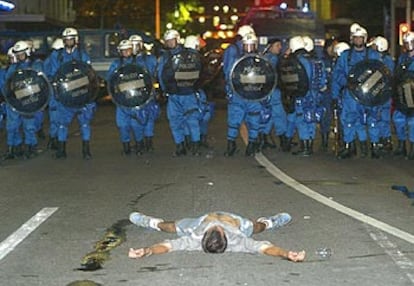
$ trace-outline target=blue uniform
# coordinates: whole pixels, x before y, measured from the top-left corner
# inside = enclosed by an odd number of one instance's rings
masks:
[[[322,136],[322,149],[327,151],[329,133],[330,133],[333,116],[332,103],[332,99],[331,90],[329,89],[331,80],[332,71],[334,64],[332,57],[330,57],[326,52],[321,59],[325,70],[326,82],[326,90],[322,91],[317,94],[317,110],[320,112],[316,112],[321,115],[319,126],[320,128],[320,132]]]
[[[58,127],[58,142],[67,142],[69,126],[75,116],[77,117],[79,123],[82,139],[84,141],[89,141],[91,137],[91,129],[90,124],[96,110],[96,102],[87,103],[82,108],[73,108],[65,106],[59,102],[57,102],[56,107]],[[52,53],[48,65],[48,70],[45,71],[49,77],[53,77],[62,64],[75,60],[90,64],[90,57],[86,52],[75,47],[72,53],[68,53],[66,49],[63,49]]]
[[[29,116],[24,116],[19,113],[10,105],[6,103],[7,121],[6,125],[7,135],[7,145],[12,147],[18,146],[23,143],[23,139],[19,130],[21,126],[23,127],[24,137],[24,144],[30,146],[36,146],[38,142],[36,135],[37,127],[36,114]],[[16,70],[30,68],[43,73],[43,64],[40,60],[32,61],[30,59],[26,59],[24,62],[20,62],[12,64],[7,70],[4,79],[5,82],[13,75]],[[3,94],[4,92],[4,84],[3,86]]]
[[[287,137],[292,138],[294,133],[295,129],[297,129],[299,138],[302,141],[308,140],[312,140],[315,138],[316,128],[316,122],[317,122],[315,114],[316,108],[316,96],[314,88],[313,90],[314,82],[314,64],[311,59],[309,55],[302,50],[298,50],[293,56],[295,55],[304,68],[309,82],[310,87],[306,94],[302,97],[297,97],[295,101],[294,108],[294,112],[288,114],[288,124]]]
[[[338,99],[341,94],[342,96],[342,110],[340,116],[343,128],[343,138],[346,146],[353,143],[357,136],[361,144],[362,155],[366,155],[367,150],[366,143],[369,135],[372,144],[378,144],[380,134],[379,129],[380,109],[378,106],[370,107],[362,105],[356,101],[347,87],[347,78],[352,67],[359,62],[368,59],[379,59],[379,53],[371,49],[364,48],[361,52],[352,47],[351,49],[343,52],[336,62],[333,73],[331,87],[333,99]],[[368,125],[368,135],[366,128]]]
[[[49,134],[50,138],[54,138],[51,140],[57,140],[58,130],[58,122],[57,117],[58,119],[57,107],[58,103],[55,95],[53,90],[53,93],[49,101],[48,107],[49,123]],[[51,69],[52,69],[50,65],[51,59],[56,55],[53,55],[60,52],[56,50],[53,50],[51,54],[45,59],[44,64],[44,69],[50,78],[51,80],[53,75],[50,74]]]
[[[130,143],[130,132],[133,132],[135,141],[140,143],[142,145],[144,137],[153,137],[154,133],[154,123],[159,115],[159,107],[155,100],[151,100],[145,106],[131,108],[120,106],[116,106],[116,123],[120,133],[120,141],[123,143]],[[145,68],[151,75],[153,78],[156,67],[156,59],[150,61],[146,61],[142,57],[141,59],[130,56],[132,57],[118,59],[112,62],[107,74],[107,81],[109,81],[115,71],[121,67],[130,64],[137,64]],[[145,58],[150,59],[150,55],[146,55]]]
[[[410,144],[410,151],[408,157],[410,160],[414,160],[414,112],[410,112],[406,113],[399,110],[398,105],[393,114],[392,118],[394,125],[397,138],[399,142],[399,150],[394,152],[395,155],[405,155],[406,151],[405,144],[407,137]],[[414,57],[410,57],[408,53],[405,53],[400,55],[398,59],[397,66],[405,65],[407,67],[406,71],[414,71]]]
[[[228,126],[227,137],[228,143],[233,145],[238,135],[239,129],[243,121],[245,122],[248,130],[248,140],[249,144],[246,150],[246,155],[254,155],[255,143],[259,135],[260,121],[260,115],[262,108],[262,106],[260,102],[246,100],[234,91],[230,86],[231,76],[230,72],[235,63],[239,59],[245,54],[242,47],[242,42],[238,41],[226,49],[223,56],[223,69],[226,83],[225,88],[228,101],[228,109],[227,120]],[[235,146],[232,151],[228,150],[227,155],[231,156],[234,152]],[[230,148],[230,144],[228,148]]]
[[[391,98],[386,102],[380,106],[380,120],[378,124],[379,126],[379,132],[380,132],[379,136],[381,141],[383,141],[384,147],[387,143],[391,145],[391,106],[392,100]],[[381,55],[380,59],[388,68],[391,72],[391,73],[394,71],[395,65],[394,61],[390,55],[385,53],[381,53]]]
[[[167,110],[167,116],[174,141],[177,146],[184,146],[185,134],[185,128],[188,127],[190,134],[191,141],[193,142],[194,146],[198,145],[200,141],[200,127],[199,122],[200,114],[198,102],[196,95],[196,89],[192,87],[175,91],[169,89],[170,84],[167,79],[163,77],[163,72],[171,57],[178,54],[184,50],[183,46],[179,45],[173,49],[164,51],[159,60],[158,71],[158,78],[161,89],[168,95]],[[194,50],[186,49],[191,52],[198,52]]]
[[[285,135],[287,127],[286,113],[283,106],[281,98],[281,93],[279,88],[275,87],[269,99],[270,111],[271,116],[269,121],[261,126],[261,131],[265,134],[270,134],[272,127],[274,127],[276,136]],[[265,57],[270,60],[275,71],[278,64],[279,58],[276,54],[266,53]]]

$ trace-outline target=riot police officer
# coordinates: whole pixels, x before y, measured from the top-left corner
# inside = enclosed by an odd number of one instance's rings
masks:
[[[130,133],[132,131],[135,141],[135,151],[136,155],[142,155],[145,149],[144,138],[145,130],[150,117],[151,109],[148,104],[150,100],[148,100],[151,94],[152,86],[150,86],[150,91],[145,95],[149,97],[138,104],[134,105],[136,106],[123,105],[113,97],[117,95],[112,94],[113,99],[116,104],[116,122],[120,136],[120,140],[123,146],[123,152],[126,156],[131,154],[130,140],[131,142]],[[141,69],[142,73],[146,73],[149,78],[152,79],[148,71],[145,66],[137,63],[137,58],[133,54],[133,46],[131,40],[122,40],[118,45],[118,50],[120,58],[113,61],[107,73],[107,79],[108,85],[111,85],[112,78],[120,68],[138,65]],[[125,72],[120,72],[126,77],[129,74]],[[151,135],[153,134],[153,130],[151,130]],[[152,85],[152,80],[149,81]]]
[[[57,102],[55,94],[53,93],[49,101],[48,107],[49,123],[49,138],[47,148],[53,150],[57,150],[57,141],[58,143],[57,137],[58,133],[57,110]],[[52,51],[50,55],[45,59],[44,64],[44,68],[46,72],[51,69],[50,65],[51,57],[59,51],[64,48],[64,44],[62,38],[57,38],[52,44]]]
[[[271,136],[271,131],[273,127],[275,134],[279,137],[280,141],[280,146],[282,150],[286,150],[287,139],[286,136],[287,123],[286,114],[282,102],[280,89],[277,87],[275,87],[272,94],[269,98],[270,118],[267,122],[261,125],[259,137],[259,148],[264,149],[268,147],[272,148],[277,147],[269,141]],[[269,41],[268,45],[265,50],[264,57],[270,60],[275,71],[277,67],[281,54],[282,48],[282,43],[281,39],[276,38]]]
[[[406,156],[407,154],[406,142],[407,138],[410,144],[410,147],[407,159],[414,160],[414,107],[408,105],[409,100],[398,97],[394,99],[395,109],[392,118],[395,127],[396,135],[398,139],[398,145],[394,151],[394,156]],[[414,32],[411,31],[404,35],[403,40],[404,47],[406,51],[399,56],[396,67],[395,76],[397,81],[413,72],[414,72]],[[411,96],[411,102],[413,102],[412,91],[410,95],[404,93],[402,97]],[[403,87],[398,84],[398,88],[403,90]]]
[[[79,123],[82,140],[82,153],[83,159],[88,160],[92,158],[90,147],[91,129],[90,124],[96,110],[96,103],[94,101],[85,103],[82,107],[79,108],[66,106],[60,102],[57,103],[57,121],[59,126],[58,129],[58,146],[55,157],[58,159],[61,158],[66,158],[66,144],[68,137],[69,126],[75,116],[76,116]],[[52,54],[50,61],[49,70],[46,71],[49,77],[54,77],[56,73],[62,65],[68,62],[83,62],[87,64],[91,63],[89,55],[79,47],[79,37],[78,32],[75,28],[68,27],[63,30],[62,37],[64,44],[64,48]]]
[[[392,147],[391,128],[391,97],[385,103],[380,106],[380,117],[378,122],[380,135],[380,150],[388,155],[391,151],[392,153],[393,145]],[[391,73],[394,71],[395,65],[394,61],[388,52],[388,43],[387,39],[382,36],[376,36],[372,42],[370,46],[381,54],[379,60],[383,62],[388,68]],[[373,155],[379,155],[374,153]]]
[[[351,49],[344,51],[336,62],[333,73],[331,87],[333,99],[336,100],[342,95],[342,110],[340,118],[342,122],[343,132],[344,147],[338,155],[338,158],[349,158],[355,155],[355,141],[357,136],[360,142],[361,157],[368,156],[368,136],[366,128],[368,124],[368,131],[371,142],[372,157],[377,159],[379,136],[379,128],[376,115],[378,111],[378,107],[371,107],[363,105],[354,98],[351,92],[347,87],[349,73],[353,67],[362,61],[370,59],[379,59],[379,53],[366,47],[367,33],[366,29],[357,24],[353,24],[350,29],[352,42]]]
[[[309,83],[299,89],[303,89],[300,93],[298,92],[291,98],[287,100],[289,102],[287,119],[288,123],[287,131],[288,143],[289,146],[296,130],[297,130],[300,141],[300,149],[292,153],[293,155],[308,156],[313,155],[313,141],[315,137],[316,129],[316,121],[315,117],[316,105],[316,97],[312,87],[314,79],[313,73],[315,69],[314,65],[308,53],[305,48],[306,46],[302,36],[294,36],[289,41],[289,48],[291,52],[288,57],[289,61],[301,68],[301,72],[298,71],[298,76],[299,80]],[[286,96],[283,92],[282,90],[282,96]]]
[[[309,58],[312,63],[313,67],[311,84],[310,89],[314,93],[315,103],[315,108],[314,115],[312,115],[314,121],[319,122],[322,141],[321,146],[321,151],[327,151],[328,147],[328,141],[330,129],[331,122],[330,118],[332,113],[331,108],[331,98],[328,92],[327,84],[328,80],[327,75],[327,69],[323,60],[319,57],[317,55],[314,49],[314,41],[308,36],[302,36],[305,43],[305,50],[308,52]]]
[[[229,104],[233,97],[233,92],[230,86],[229,81],[227,76],[229,76],[234,63],[237,59],[241,57],[243,53],[243,49],[242,38],[249,34],[255,34],[254,30],[251,26],[247,25],[242,25],[244,26],[239,27],[237,34],[235,38],[235,42],[226,48],[223,55],[223,72],[225,76],[225,80],[226,82],[225,86],[225,90]],[[237,149],[235,139],[237,136],[237,132],[232,132],[236,134],[236,136],[233,135],[231,136],[228,135],[227,147],[227,151],[225,153],[226,156],[233,156]],[[229,131],[232,127],[228,126]]]
[[[25,158],[30,158],[36,155],[37,153],[36,147],[38,142],[37,140],[36,131],[37,131],[35,113],[31,115],[23,115],[17,110],[9,104],[6,104],[7,118],[6,128],[7,132],[7,140],[8,150],[4,158],[5,159],[12,159],[22,154],[21,145],[23,140],[19,130],[22,125],[23,128],[25,149],[23,153]],[[25,69],[29,68],[39,72],[43,72],[43,64],[40,60],[32,61],[31,58],[31,54],[32,50],[26,41],[18,41],[13,46],[12,51],[16,58],[16,62],[10,65],[5,75],[5,82],[12,77],[15,72],[20,69]],[[3,84],[3,93],[6,94],[5,87]]]
[[[132,44],[132,53],[135,58],[136,56],[136,63],[141,66],[145,68],[150,74],[154,82],[156,78],[157,60],[156,56],[150,53],[145,49],[143,40],[141,36],[135,34],[128,37]],[[154,130],[155,122],[158,118],[160,113],[160,107],[154,97],[147,103],[145,107],[148,112],[148,117],[145,124],[144,131],[144,146],[146,151],[154,151],[153,142]]]
[[[200,87],[196,90],[196,96],[200,113],[199,121],[200,127],[200,147],[208,147],[207,137],[208,133],[208,129],[209,123],[214,113],[214,105],[212,102],[208,102],[207,95],[205,91]],[[201,48],[201,43],[199,37],[194,35],[190,35],[185,38],[184,47],[199,52]],[[185,130],[185,137],[186,145],[188,145],[190,138],[190,133],[188,128],[186,125]]]
[[[164,38],[166,49],[160,56],[158,70],[158,77],[161,88],[167,95],[168,99],[167,106],[167,115],[170,127],[176,147],[175,156],[180,156],[188,154],[185,144],[185,134],[184,130],[187,125],[190,132],[191,142],[191,153],[196,156],[200,155],[200,131],[199,120],[200,114],[196,97],[197,83],[199,79],[202,66],[200,54],[196,51],[184,48],[180,42],[180,34],[175,30],[169,30],[164,33]]]
[[[244,55],[257,53],[258,41],[256,35],[251,33],[244,36],[241,41],[242,45],[242,50],[238,57],[233,57],[224,64],[224,72],[225,76],[228,101],[228,114],[227,120],[228,124],[227,137],[227,151],[225,152],[225,156],[233,156],[237,149],[235,140],[238,136],[239,129],[243,121],[245,121],[248,131],[248,144],[245,153],[246,156],[254,156],[257,149],[257,141],[260,125],[260,112],[262,109],[262,104],[258,101],[249,101],[230,87],[231,77],[231,71],[237,60]]]
[[[3,91],[2,91],[5,80],[6,73],[8,69],[8,68],[11,64],[16,63],[16,57],[13,52],[13,47],[9,47],[7,54],[8,60],[7,65],[5,68],[1,68],[0,71],[0,130],[4,129],[5,127],[5,121],[7,112],[6,111],[6,104],[4,100],[4,96]]]

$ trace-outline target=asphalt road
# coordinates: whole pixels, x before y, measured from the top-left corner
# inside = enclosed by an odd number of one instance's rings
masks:
[[[77,125],[73,123],[67,147],[68,159],[56,161],[48,150],[33,159],[2,162],[0,166],[0,255],[7,253],[0,260],[0,285],[248,285],[414,285],[414,201],[399,191],[392,190],[393,185],[405,186],[414,192],[414,162],[396,158],[336,160],[331,153],[316,152],[311,158],[303,158],[269,149],[255,158],[245,157],[243,141],[237,141],[241,151],[233,158],[225,158],[226,110],[219,108],[211,124],[209,139],[211,147],[199,157],[190,156],[175,158],[171,155],[175,149],[164,112],[156,125],[155,152],[141,156],[123,156],[114,119],[114,106],[102,105],[98,109],[93,125],[91,148],[93,159],[85,162],[81,156],[81,142]],[[195,252],[178,252],[136,260],[128,259],[127,254],[129,247],[146,246],[165,239],[174,238],[174,235],[144,230],[126,223],[129,213],[135,210],[170,220],[199,215],[209,211],[220,210],[234,212],[253,218],[282,211],[289,212],[293,218],[292,224],[273,232],[265,232],[255,237],[260,240],[268,240],[284,248],[307,251],[307,260],[302,263],[294,263],[277,258],[237,253],[211,255]],[[120,236],[127,239],[111,250],[109,256],[103,258],[102,269],[94,271],[80,271],[81,260],[85,255],[94,251],[95,244],[106,237],[107,230],[120,225]],[[11,246],[10,236],[41,211],[50,211],[49,216],[32,220],[39,225],[17,245]],[[315,252],[319,248],[330,248],[332,255],[323,259]]]

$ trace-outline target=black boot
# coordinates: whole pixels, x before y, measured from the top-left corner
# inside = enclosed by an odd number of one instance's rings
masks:
[[[185,138],[184,143],[185,141],[185,147],[186,149],[190,149],[191,147],[191,139],[189,135],[186,135]]]
[[[180,143],[176,145],[176,150],[174,154],[174,156],[179,157],[179,156],[183,156],[187,154],[185,144],[184,142]]]
[[[90,152],[90,150],[89,141],[82,141],[82,151],[83,159],[85,160],[89,160],[93,157],[92,156]]]
[[[287,152],[290,151],[290,146],[287,145],[290,144],[288,139],[285,135],[281,135],[279,136],[280,142],[280,147],[283,152]]]
[[[393,146],[391,137],[385,137],[387,138],[382,138],[382,148],[380,148],[383,154],[388,155],[392,154]]]
[[[412,141],[410,144],[410,150],[407,157],[408,160],[414,160],[414,144]]]
[[[363,158],[364,158],[368,156],[368,145],[367,141],[361,141],[360,144],[360,155],[361,153],[360,157]]]
[[[146,137],[144,138],[145,150],[147,152],[153,152],[154,150],[153,144],[152,137]]]
[[[339,152],[337,156],[338,159],[343,159],[350,158],[355,155],[355,146],[354,142],[349,142],[351,143],[345,143],[344,148],[341,150]]]
[[[57,150],[57,137],[50,137],[48,142],[47,145],[47,149],[53,150]]]
[[[3,160],[8,160],[15,159],[16,157],[15,151],[15,147],[13,146],[8,146],[8,149],[6,153],[3,157]]]
[[[233,156],[237,150],[236,143],[234,140],[228,140],[227,143],[227,151],[223,154],[227,157]]]
[[[22,157],[24,154],[23,149],[21,143],[20,145],[14,146],[14,151],[15,157]]]
[[[136,150],[135,151],[136,155],[143,155],[143,153],[145,149],[145,145],[143,139],[142,141],[136,142],[135,146]]]
[[[285,138],[285,147],[283,151],[286,152],[290,152],[292,148],[292,138],[286,137]]]
[[[36,148],[35,146],[31,145],[26,145],[25,148],[24,157],[25,159],[29,159],[35,157],[37,155]]]
[[[126,155],[130,155],[131,153],[130,142],[124,142],[123,145],[123,154]]]
[[[55,158],[58,159],[65,159],[67,157],[66,152],[66,142],[62,141],[58,141],[56,155],[55,153]]]
[[[256,143],[254,142],[249,142],[246,148],[245,155],[248,156],[255,156],[256,150],[257,150]]]
[[[328,147],[329,133],[323,133],[321,136],[322,140],[321,145],[321,150],[322,152],[326,152],[328,151]]]
[[[201,155],[200,148],[200,142],[198,141],[196,142],[192,142],[191,145],[191,152],[193,156],[199,156]]]
[[[201,147],[208,148],[209,148],[208,140],[207,139],[207,135],[205,135],[201,134],[200,137],[200,143]]]
[[[273,149],[277,147],[276,145],[271,138],[271,136],[266,134],[262,134],[262,149],[270,148]],[[269,141],[270,140],[272,141]]]
[[[406,156],[407,152],[406,147],[406,141],[404,140],[399,140],[398,143],[397,148],[394,150],[393,155],[396,156]]]
[[[381,151],[379,147],[378,143],[371,143],[371,158],[373,159],[377,159],[381,158]]]
[[[307,156],[305,157],[312,155],[312,140],[301,140],[300,143],[300,150],[292,153],[294,155],[303,156]]]

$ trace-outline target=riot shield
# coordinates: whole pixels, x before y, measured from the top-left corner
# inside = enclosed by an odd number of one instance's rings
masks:
[[[407,71],[407,70],[397,74],[399,75],[395,77],[395,90],[393,94],[393,98],[394,104],[396,109],[407,115],[413,116],[414,112],[414,71]]]
[[[137,65],[129,64],[116,70],[108,82],[108,91],[111,95],[113,102],[117,105],[124,107],[140,107],[145,105],[149,100],[151,98],[153,85],[151,77],[147,70]]]
[[[272,66],[271,62],[267,59],[256,54],[247,54],[235,62],[230,72],[230,83],[231,87],[238,95],[247,100],[254,101],[259,101],[265,98],[271,94],[276,85],[277,79],[275,71]]]
[[[98,78],[95,72],[91,66],[83,62],[77,61],[73,61],[71,62],[67,62],[61,65],[56,74],[54,80],[54,86],[56,90],[56,99],[66,107],[75,108],[82,108],[85,104],[95,101],[99,87]]]
[[[377,106],[383,104],[392,97],[392,77],[391,72],[382,61],[369,59],[359,62],[351,68],[347,81],[348,88],[356,101],[363,105],[370,106]]]
[[[296,55],[290,55],[289,57],[280,59],[277,69],[279,78],[279,87],[281,91],[283,97],[293,98],[305,96],[309,89],[309,82],[305,67],[302,64],[299,60]]]
[[[7,80],[5,88],[5,99],[18,113],[29,116],[45,108],[53,92],[51,85],[45,75],[41,72],[36,71],[32,69],[22,69],[20,70],[16,70],[11,77]]]
[[[202,61],[200,53],[196,51],[188,49],[183,49],[180,53],[171,56],[166,63],[163,69],[162,74],[162,79],[165,84],[167,93],[180,94],[188,94],[194,92],[198,87],[197,85],[199,80],[202,69]]]

